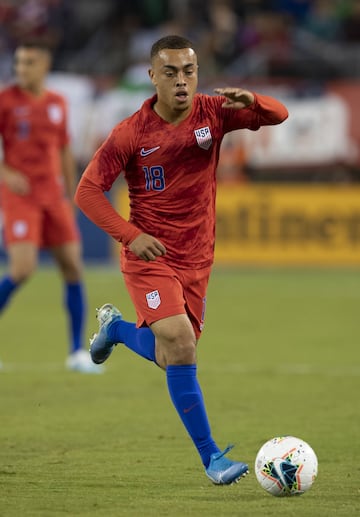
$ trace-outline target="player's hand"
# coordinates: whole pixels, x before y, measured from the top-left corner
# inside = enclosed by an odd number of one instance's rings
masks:
[[[222,107],[226,108],[241,109],[246,108],[254,102],[254,94],[250,91],[239,88],[225,87],[227,88],[218,88],[214,90],[217,94],[225,96],[227,100],[222,104]]]
[[[20,195],[27,195],[30,191],[30,184],[28,178],[23,174],[17,171],[4,171],[3,176],[3,180],[7,187],[14,193]]]
[[[166,249],[164,245],[158,240],[152,236],[146,233],[142,233],[132,241],[129,245],[129,249],[137,256],[142,259],[146,261],[153,261],[160,256],[165,255]]]

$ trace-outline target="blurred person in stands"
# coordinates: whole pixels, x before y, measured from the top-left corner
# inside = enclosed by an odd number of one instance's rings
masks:
[[[47,248],[51,252],[62,275],[64,283],[64,302],[69,321],[70,351],[65,363],[68,369],[86,373],[100,373],[99,366],[93,364],[87,351],[83,349],[83,332],[86,310],[86,301],[82,281],[81,246],[73,208],[71,201],[75,187],[75,164],[70,146],[67,125],[66,103],[63,97],[45,89],[45,80],[51,64],[51,51],[39,42],[30,42],[19,45],[15,52],[15,64],[16,83],[0,91],[0,130],[4,157],[0,165],[0,198],[4,221],[4,235],[9,265],[8,273],[0,279],[0,312],[2,312],[16,291],[34,271],[37,265],[39,248]]]
[[[311,5],[311,7],[304,21],[303,28],[310,34],[324,41],[333,41],[338,39],[341,33],[341,24],[338,16],[336,3],[331,0],[315,0]]]

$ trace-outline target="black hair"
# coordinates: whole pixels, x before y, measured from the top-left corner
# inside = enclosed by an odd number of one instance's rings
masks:
[[[180,49],[193,48],[193,45],[191,41],[183,37],[175,35],[170,35],[162,38],[155,42],[152,46],[150,56],[152,61],[161,50],[166,49]]]
[[[46,41],[33,39],[31,40],[27,40],[21,41],[17,44],[17,48],[34,49],[40,50],[47,53],[52,54],[53,50],[53,49],[50,44],[49,45]]]

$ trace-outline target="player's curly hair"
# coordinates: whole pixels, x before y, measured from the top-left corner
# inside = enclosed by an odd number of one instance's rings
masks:
[[[156,55],[163,49],[178,49],[193,48],[192,42],[186,38],[176,35],[169,35],[160,39],[153,44],[151,49],[150,56],[152,61]]]

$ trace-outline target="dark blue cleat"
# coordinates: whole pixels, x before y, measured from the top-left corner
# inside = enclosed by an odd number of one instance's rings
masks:
[[[234,447],[231,445],[221,452],[212,454],[208,468],[205,470],[206,474],[214,484],[221,485],[227,485],[238,482],[241,477],[245,477],[249,472],[248,465],[242,462],[233,461],[224,456]]]
[[[110,356],[117,343],[115,343],[108,338],[107,333],[107,329],[109,324],[117,320],[121,320],[122,316],[119,310],[111,304],[108,303],[103,305],[100,309],[96,309],[97,313],[96,317],[99,322],[99,332],[90,338],[90,353],[92,361],[96,364],[101,364]]]

